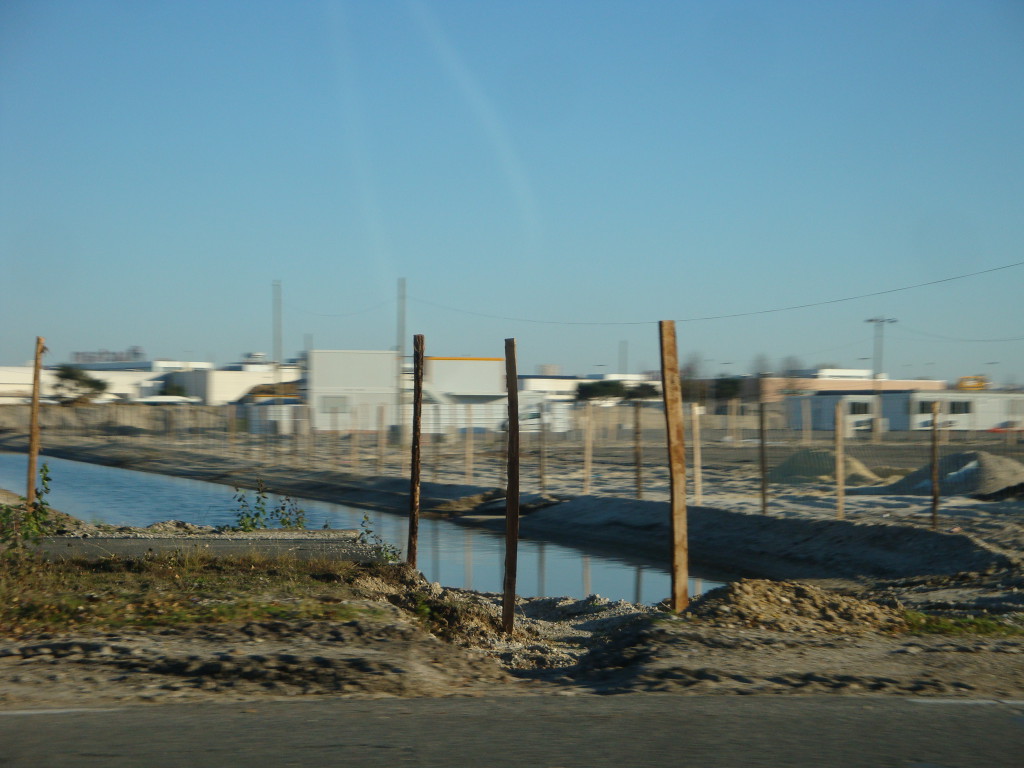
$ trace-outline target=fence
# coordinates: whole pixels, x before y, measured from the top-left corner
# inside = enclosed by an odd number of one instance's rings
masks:
[[[295,406],[287,430],[250,431],[253,425],[233,407],[113,405],[41,407],[42,449],[103,447],[146,456],[184,452],[215,462],[233,458],[253,466],[275,466],[303,474],[329,471],[362,476],[408,476],[408,450],[399,444],[396,432],[367,412],[359,429],[310,431],[304,406]],[[635,404],[606,406],[565,403],[559,416],[523,420],[521,483],[523,493],[582,494],[667,499],[669,490],[663,413],[659,403],[642,401]],[[722,414],[688,414],[686,434],[690,495],[693,502],[738,508],[759,502],[760,495],[761,442],[756,405],[747,404],[746,413],[728,406]],[[500,429],[466,425],[488,421],[474,416],[475,406],[428,406],[424,408],[422,471],[423,481],[501,487],[504,483],[504,432]],[[766,412],[764,461],[769,483],[770,505],[783,497],[808,490],[821,493],[833,480],[827,458],[807,452],[831,450],[834,433],[784,428],[779,408]],[[884,484],[930,464],[930,432],[889,432],[882,435],[855,431],[846,439],[845,454],[854,461],[846,474],[849,484]],[[978,450],[1024,462],[1024,434],[1018,431],[988,432],[940,430],[940,456]],[[28,405],[0,405],[0,437],[14,437],[28,428]],[[694,417],[700,434],[700,446],[694,445]],[[692,463],[696,453],[700,454],[700,473]]]

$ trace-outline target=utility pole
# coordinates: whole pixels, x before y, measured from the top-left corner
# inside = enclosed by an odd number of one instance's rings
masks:
[[[873,369],[872,374],[877,411],[875,416],[873,432],[874,441],[878,442],[881,437],[882,402],[881,397],[882,388],[881,383],[883,357],[884,329],[885,325],[898,322],[896,319],[879,316],[870,318],[864,322],[874,323],[874,338]]]

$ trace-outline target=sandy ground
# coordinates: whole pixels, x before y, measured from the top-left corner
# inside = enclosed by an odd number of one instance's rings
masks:
[[[491,695],[503,692],[576,695],[654,691],[677,693],[815,693],[1024,698],[1024,636],[910,635],[891,618],[906,606],[950,616],[987,614],[1024,626],[1024,504],[1018,499],[983,503],[963,496],[942,499],[939,531],[931,532],[927,499],[919,496],[861,496],[847,498],[847,521],[836,521],[833,490],[825,481],[772,485],[768,516],[760,515],[758,478],[747,455],[724,452],[707,458],[702,503],[689,511],[693,560],[742,576],[773,578],[776,582],[740,581],[723,595],[711,594],[681,618],[627,603],[549,598],[520,601],[517,636],[507,637],[495,631],[498,597],[406,581],[398,590],[430,591],[437,600],[468,606],[468,628],[442,639],[393,601],[386,617],[349,626],[249,626],[0,640],[0,706],[11,708],[91,702],[305,695],[390,696]],[[546,494],[526,495],[531,510],[523,519],[523,534],[663,560],[667,489],[655,456],[645,474],[645,500],[631,499],[635,474],[628,451],[611,449],[597,459],[591,496],[579,496],[579,466],[575,456],[549,456]],[[234,484],[261,476],[273,490],[372,508],[404,508],[406,486],[396,462],[389,476],[359,476],[349,468],[326,468],[314,461],[256,463],[251,456],[213,455],[186,448],[162,450],[95,442],[49,447],[56,455]],[[474,525],[499,525],[492,484],[465,483],[464,469],[455,459],[425,472],[424,507]],[[477,464],[477,477],[500,479],[497,455]],[[18,449],[17,439],[6,438],[0,449]]]

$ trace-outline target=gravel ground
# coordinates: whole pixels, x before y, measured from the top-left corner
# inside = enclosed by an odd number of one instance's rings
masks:
[[[848,499],[848,522],[838,529],[827,482],[773,487],[771,520],[759,516],[754,471],[742,464],[723,464],[706,470],[704,508],[750,520],[747,536],[763,536],[762,526],[789,525],[787,546],[759,553],[732,549],[733,559],[746,558],[749,573],[788,581],[746,580],[704,597],[679,618],[653,608],[600,599],[543,598],[519,601],[515,635],[498,633],[499,596],[447,589],[412,579],[368,590],[365,600],[386,610],[378,616],[341,625],[265,623],[146,632],[84,633],[0,640],[0,707],[77,706],[109,702],[293,696],[433,696],[499,694],[578,695],[656,691],[677,694],[849,694],[1024,698],[1024,635],[915,635],[899,625],[902,608],[926,610],[943,616],[990,615],[1018,628],[1024,624],[1024,507],[1018,498],[989,503],[958,496],[942,500],[940,533],[930,534],[926,506],[920,497],[871,496]],[[282,481],[286,492],[370,506],[402,506],[400,478],[362,479],[335,472],[301,473],[294,484],[311,490],[306,495],[287,485],[288,467],[245,468],[224,458],[214,469],[203,455],[169,452],[133,467],[235,483],[247,472]],[[425,489],[425,504],[448,505],[447,514],[464,514],[494,500],[487,487],[453,484]],[[820,561],[857,555],[870,547],[878,570],[869,573],[855,563],[830,577],[813,558],[822,549],[816,526],[826,524],[835,535]],[[626,462],[603,469],[600,492],[627,495],[633,469]],[[132,456],[120,446],[95,445],[67,457],[122,464]],[[415,594],[448,611],[445,622],[428,624],[408,609]],[[626,498],[606,496],[592,508],[636,510]],[[909,531],[915,536],[897,543],[884,561],[875,556],[886,548],[877,542]],[[560,516],[559,507],[539,505],[531,517]],[[648,497],[657,503],[662,492],[652,476]],[[170,523],[167,535],[197,535]],[[156,532],[121,531],[124,536],[153,536]],[[786,576],[803,564],[811,575]],[[772,539],[761,539],[762,550],[773,549]]]

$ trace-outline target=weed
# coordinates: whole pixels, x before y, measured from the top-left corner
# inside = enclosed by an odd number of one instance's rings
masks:
[[[234,499],[238,504],[235,526],[224,526],[223,529],[247,532],[270,528],[269,523],[276,522],[280,527],[290,529],[305,529],[305,512],[290,496],[283,496],[274,508],[268,509],[268,493],[263,479],[257,479],[257,486],[254,500],[250,503],[246,490],[235,487]]]
[[[941,617],[907,610],[905,617],[910,632],[918,634],[984,635],[1024,635],[1024,629],[1004,623],[989,617]]]
[[[364,513],[360,526],[361,531],[358,537],[358,542],[362,544],[367,545],[376,550],[384,561],[390,563],[399,562],[401,559],[401,551],[398,547],[387,542],[374,530],[368,513]]]
[[[52,530],[51,509],[46,498],[50,491],[50,477],[48,465],[44,463],[39,470],[40,485],[31,504],[23,496],[18,504],[0,504],[0,541],[8,551],[20,552],[26,544],[35,544]]]

